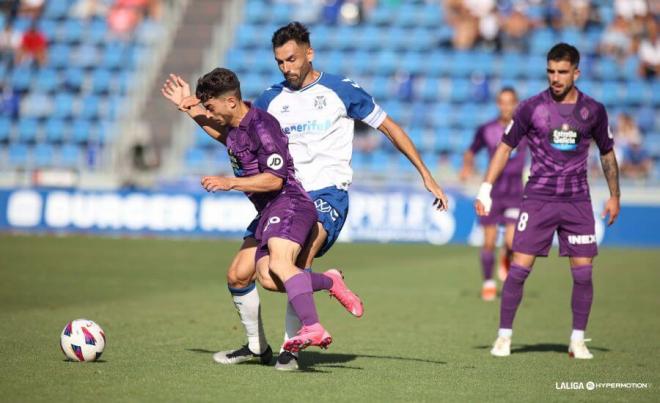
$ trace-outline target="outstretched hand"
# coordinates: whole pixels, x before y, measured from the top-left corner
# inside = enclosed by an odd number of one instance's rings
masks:
[[[429,178],[424,180],[424,184],[427,190],[432,193],[435,198],[433,205],[438,211],[448,211],[448,198],[440,187],[433,178]]]
[[[165,98],[169,99],[173,103],[180,109],[180,105],[184,99],[191,96],[191,92],[189,84],[179,76],[171,73],[161,89],[161,92]]]
[[[601,218],[604,219],[609,215],[608,223],[607,225],[609,226],[613,224],[618,216],[620,211],[620,201],[618,197],[610,197],[605,204],[604,209],[601,215]]]

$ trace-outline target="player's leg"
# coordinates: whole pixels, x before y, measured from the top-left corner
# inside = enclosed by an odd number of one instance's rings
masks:
[[[262,364],[268,364],[272,358],[272,351],[266,340],[261,317],[259,293],[255,283],[256,272],[255,267],[255,257],[257,242],[253,237],[246,237],[239,251],[234,258],[227,272],[228,289],[243,325],[248,340],[247,344],[238,349],[218,352],[212,356],[215,361],[222,364],[236,364],[258,358]]]
[[[521,213],[517,224],[513,242],[514,255],[510,270],[502,288],[500,312],[500,322],[497,339],[490,353],[495,356],[510,356],[510,346],[514,319],[523,296],[523,291],[525,282],[530,273],[537,256],[547,256],[552,243],[553,234],[557,226],[556,213],[552,204],[533,200],[525,200],[521,208]]]
[[[301,250],[300,244],[290,240],[278,237],[270,237],[268,241],[268,250],[269,256],[261,259],[259,265],[263,265],[263,261],[268,259],[268,266],[284,285],[287,293],[288,300],[303,326],[296,336],[287,341],[284,345],[285,350],[294,352],[305,348],[310,345],[316,345],[325,348],[333,341],[330,336],[320,324],[313,296],[311,276],[309,272],[299,270],[295,265],[296,260]]]
[[[505,226],[504,237],[504,243],[500,251],[501,255],[499,260],[500,262],[498,268],[498,275],[499,279],[503,282],[505,281],[509,271],[513,256],[513,251],[512,247],[515,230],[516,223],[514,222],[511,223],[507,222]]]
[[[483,280],[481,296],[484,301],[492,301],[496,299],[497,291],[495,280],[493,278],[493,269],[495,261],[495,251],[498,229],[496,225],[483,225],[484,237],[484,243],[480,253],[480,258]]]
[[[572,329],[569,346],[569,356],[581,359],[589,359],[593,358],[585,344],[585,333],[591,309],[593,298],[593,285],[592,281],[593,259],[597,254],[597,248],[595,232],[595,223],[592,206],[588,200],[583,202],[562,203],[562,223],[559,228],[558,232],[560,256],[569,256],[573,284],[571,304],[573,318]]]
[[[287,300],[285,315],[285,331],[283,343],[275,365],[276,370],[290,371],[298,369],[298,353],[286,351],[283,347],[289,339],[295,337],[300,330],[302,325],[291,303]],[[313,274],[311,270],[314,258],[324,245],[327,238],[327,233],[320,222],[317,222],[312,229],[309,237],[303,249],[298,257],[296,265],[303,268]],[[331,280],[323,276],[320,277],[312,275],[312,287],[314,291],[318,291],[322,289],[329,289],[332,284]],[[328,279],[330,284],[328,285]]]

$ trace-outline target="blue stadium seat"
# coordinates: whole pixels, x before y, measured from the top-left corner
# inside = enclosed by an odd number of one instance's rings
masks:
[[[410,50],[419,51],[426,51],[433,48],[435,43],[435,39],[433,35],[433,32],[425,28],[415,28],[410,31],[406,36],[407,41],[406,48]]]
[[[71,49],[68,45],[59,43],[55,43],[49,48],[48,59],[48,66],[56,68],[69,68],[70,65],[71,55],[72,54]]]
[[[549,50],[556,42],[554,32],[550,29],[539,29],[531,32],[530,43],[530,50],[532,54],[541,55],[545,55]]]
[[[44,127],[46,141],[59,144],[63,142],[65,138],[66,134],[68,130],[66,122],[62,119],[58,118],[52,118],[47,120]]]
[[[245,7],[244,16],[245,22],[252,24],[258,24],[266,22],[268,20],[270,12],[266,4],[262,2],[258,1],[248,1]]]
[[[451,124],[455,108],[450,107],[450,104],[446,103],[441,103],[437,102],[439,103],[434,103],[429,106],[426,117],[428,126],[441,129],[449,127]]]
[[[442,9],[440,3],[427,3],[421,6],[420,5],[420,10],[417,16],[416,24],[423,27],[430,28],[434,30],[440,25],[444,25],[443,22],[444,22]]]
[[[34,165],[38,167],[45,167],[53,165],[54,157],[54,150],[53,146],[49,144],[42,143],[38,144],[34,147],[32,152]]]
[[[63,24],[59,25],[57,29],[56,37],[58,41],[72,43],[79,43],[83,41],[84,37],[84,29],[81,21],[76,19],[66,19]]]
[[[625,93],[624,102],[628,105],[633,105],[638,106],[651,100],[651,95],[648,86],[645,82],[640,80],[632,79],[626,83],[625,89]]]
[[[75,168],[81,163],[82,153],[79,147],[75,145],[71,144],[65,144],[60,148],[59,157],[58,161],[60,166],[71,168]]]
[[[354,36],[353,39],[357,44],[357,46],[361,52],[374,51],[379,49],[382,45],[382,30],[375,26],[367,26]]]
[[[102,56],[103,60],[102,63],[105,68],[110,69],[116,69],[121,68],[127,56],[126,51],[126,47],[120,44],[116,43],[110,43],[105,49]]]
[[[53,109],[53,104],[52,97],[44,93],[38,92],[30,92],[22,99],[21,104],[20,113],[22,117],[44,117],[52,113]]]
[[[87,28],[86,33],[86,40],[96,44],[101,44],[107,42],[109,29],[107,23],[105,19],[94,19]]]
[[[377,68],[375,72],[382,75],[390,75],[395,73],[398,67],[399,57],[398,59],[398,54],[392,51],[385,50],[379,53],[377,57],[376,62]]]
[[[471,82],[467,79],[457,79],[452,80],[452,84],[450,92],[450,98],[452,102],[457,102],[459,103],[466,102],[470,99],[471,93]]]
[[[69,117],[73,115],[74,101],[74,97],[70,93],[66,92],[60,92],[55,95],[54,100],[54,104],[53,117],[64,118]]]
[[[60,84],[60,79],[58,73],[53,69],[45,68],[40,70],[39,70],[33,82],[32,89],[33,91],[52,92],[56,90]]]
[[[440,83],[438,79],[432,78],[428,78],[421,83],[421,92],[420,96],[423,101],[429,102],[433,102],[439,99],[440,89]]]
[[[421,52],[408,52],[401,56],[401,61],[400,68],[406,72],[417,75],[425,73],[428,66],[427,56]]]
[[[268,12],[269,18],[272,24],[280,25],[285,25],[291,21],[291,17],[294,11],[290,4],[276,2],[270,5]]]
[[[69,3],[66,1],[61,0],[57,1],[47,1],[45,6],[44,13],[44,18],[53,19],[59,19],[63,18],[67,15],[69,8]]]
[[[28,88],[32,80],[33,74],[30,69],[23,66],[18,66],[14,68],[11,74],[11,78],[10,78],[13,88],[17,91],[26,91]]]
[[[98,68],[93,71],[92,76],[92,90],[96,93],[106,93],[110,92],[111,85],[113,80],[113,75],[110,71],[106,69]]]
[[[89,120],[98,118],[100,114],[100,97],[94,94],[90,94],[81,99],[81,107],[80,114],[83,119]]]
[[[76,92],[80,90],[84,83],[85,77],[85,73],[82,68],[75,67],[71,67],[64,70],[64,84],[67,88]]]
[[[47,19],[40,19],[38,23],[38,29],[43,33],[45,37],[51,41],[55,38],[57,30],[58,25],[56,21]]]
[[[72,141],[76,143],[87,143],[93,138],[92,133],[92,124],[90,120],[86,120],[84,116],[82,119],[78,119],[73,122],[72,133]]]
[[[28,148],[25,144],[17,143],[11,143],[8,147],[8,154],[9,164],[14,167],[23,166],[27,166],[29,159],[29,155]]]
[[[99,52],[96,46],[88,44],[83,44],[76,47],[71,51],[70,61],[69,63],[73,62],[73,65],[86,68],[97,67],[99,60]]]
[[[393,21],[397,25],[403,27],[414,27],[418,25],[420,20],[419,13],[419,9],[416,5],[412,4],[404,4],[397,9],[396,16]]]
[[[39,124],[37,119],[31,118],[24,118],[18,121],[18,137],[19,141],[24,142],[34,142],[37,137],[39,129]]]

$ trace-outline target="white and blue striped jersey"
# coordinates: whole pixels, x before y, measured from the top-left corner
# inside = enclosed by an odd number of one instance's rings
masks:
[[[289,89],[284,81],[267,89],[254,101],[253,105],[270,113],[278,120],[283,131],[289,137],[289,150],[294,162],[296,175],[307,192],[332,186],[345,190],[351,185],[353,172],[350,166],[354,133],[354,120],[359,119],[374,128],[378,128],[386,118],[386,114],[368,93],[350,79],[322,72],[317,80],[299,90]]]

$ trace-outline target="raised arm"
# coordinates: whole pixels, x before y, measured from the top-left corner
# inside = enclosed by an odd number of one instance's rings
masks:
[[[401,127],[388,116],[378,128],[393,144],[400,152],[406,156],[415,167],[422,177],[426,189],[434,195],[435,199],[434,204],[438,210],[445,211],[448,207],[448,200],[442,189],[437,183],[424,163],[418,151],[409,137]]]
[[[197,98],[192,97],[189,84],[179,76],[171,73],[161,89],[161,93],[165,98],[170,100],[179,110],[185,112],[210,136],[221,143],[225,144],[227,129],[215,121],[208,118],[204,107],[198,102],[191,102]],[[188,99],[186,103],[183,102]]]
[[[602,219],[609,215],[608,226],[614,223],[620,211],[620,197],[619,170],[617,160],[613,149],[600,157],[602,167],[605,178],[607,182],[610,193],[610,197],[606,203],[602,215]]]

